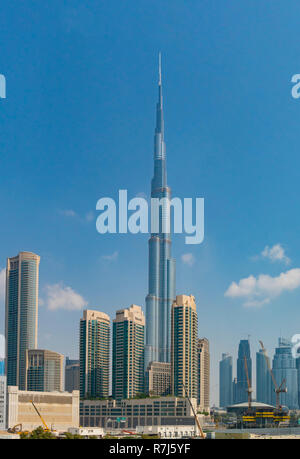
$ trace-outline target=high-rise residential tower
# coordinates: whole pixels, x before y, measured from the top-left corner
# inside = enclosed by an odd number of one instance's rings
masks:
[[[80,321],[80,397],[95,397],[104,398],[109,396],[109,373],[110,351],[110,319],[108,315],[102,312],[94,310],[85,310]]]
[[[198,325],[195,298],[191,295],[178,295],[172,305],[171,324],[171,366],[172,388],[172,394],[176,396],[185,397],[185,388],[189,397],[197,399],[198,395],[198,366],[197,357]]]
[[[251,384],[252,380],[252,362],[250,354],[250,345],[249,340],[241,340],[239,344],[237,364],[237,377],[236,396],[236,400],[234,400],[234,403],[239,403],[246,402],[248,398],[247,391],[248,388],[247,381],[245,365],[245,361],[244,357],[246,357],[247,362],[248,374],[250,382]]]
[[[6,348],[6,364],[7,386],[18,386],[20,390],[25,390],[26,382],[26,349],[34,349],[37,347],[38,298],[39,265],[40,257],[34,253],[28,252],[20,252],[17,256],[7,259],[6,280],[6,319],[5,326]]]
[[[63,391],[63,366],[64,356],[54,351],[37,349],[35,349],[26,351],[26,390],[31,391],[39,391],[44,392]]]
[[[272,370],[278,386],[280,386],[284,378],[286,380],[285,385],[287,389],[287,393],[280,393],[280,404],[286,406],[291,410],[298,410],[299,407],[298,402],[298,371],[296,365],[296,360],[292,354],[292,345],[290,341],[279,337],[278,346],[275,350],[275,354],[273,358],[273,363]],[[275,392],[273,390],[272,392],[273,406],[276,402]]]
[[[232,356],[226,353],[222,353],[222,359],[219,363],[219,407],[225,408],[233,403],[233,380],[232,369],[233,371],[232,364]]]
[[[268,404],[272,404],[273,400],[272,401],[273,384],[266,360],[267,357],[270,366],[270,361],[269,357],[264,355],[262,348],[256,354],[256,401]]]
[[[145,392],[151,396],[166,396],[171,394],[171,363],[165,362],[151,362],[148,367],[146,371],[145,378]]]
[[[133,304],[127,309],[123,309],[116,312],[116,317],[113,322],[113,355],[112,378],[112,395],[114,399],[119,400],[133,397],[140,393],[144,393],[144,340],[145,318],[141,307]]]
[[[149,273],[148,294],[146,298],[146,335],[145,358],[145,371],[151,361],[170,362],[170,330],[171,310],[172,304],[175,299],[175,261],[171,256],[171,235],[168,230],[170,217],[167,207],[164,203],[159,209],[159,217],[156,221],[153,214],[150,219],[158,224],[155,228],[151,227],[151,236],[149,240]],[[166,200],[171,199],[171,191],[167,184],[166,161],[166,150],[164,138],[163,99],[162,93],[161,64],[159,64],[158,101],[156,111],[156,125],[154,139],[154,175],[151,184],[151,198],[165,199]]]
[[[210,403],[210,361],[209,342],[207,338],[199,338],[198,341],[197,350],[198,372],[198,393],[197,402],[199,409],[205,411],[209,411]]]

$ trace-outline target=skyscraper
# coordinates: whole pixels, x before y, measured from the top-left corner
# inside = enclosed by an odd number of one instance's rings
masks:
[[[84,317],[80,319],[80,348],[79,352],[80,356],[80,396],[84,397],[88,396],[104,398],[109,396],[109,380],[110,326],[110,319],[108,315],[102,312],[93,310],[86,310],[82,312]]]
[[[49,392],[58,391],[63,391],[63,364],[64,356],[56,352],[47,350],[36,349],[32,350],[26,350],[26,390],[33,391]]]
[[[145,392],[151,396],[155,395],[162,396],[171,395],[171,363],[165,362],[151,362],[148,367],[146,371],[145,378]]]
[[[113,357],[112,380],[112,395],[114,399],[119,400],[133,397],[140,393],[144,393],[144,341],[145,319],[143,312],[140,306],[136,305],[132,305],[127,309],[123,309],[116,312],[116,317],[113,322]]]
[[[290,409],[298,409],[298,372],[296,366],[296,360],[292,354],[292,346],[291,342],[283,338],[279,338],[278,342],[278,346],[275,350],[275,354],[273,358],[273,365],[272,367],[274,376],[279,387],[284,378],[286,382],[287,393],[280,393],[280,404],[286,406]],[[276,401],[274,390],[272,393],[273,401],[274,406]]]
[[[256,354],[256,402],[262,402],[268,404],[272,404],[273,400],[272,399],[273,385],[271,377],[263,350],[261,348]],[[270,363],[269,356],[267,358]]]
[[[68,358],[70,357],[66,357],[65,366],[65,391],[70,392],[74,390],[79,390],[80,386],[80,364],[79,360],[72,360]]]
[[[146,335],[145,358],[145,371],[151,361],[170,362],[170,332],[171,308],[172,304],[175,299],[175,261],[171,256],[171,234],[164,231],[168,226],[170,216],[164,204],[159,209],[159,215],[157,228],[151,228],[151,236],[149,240],[149,277],[148,294],[146,298]],[[156,111],[156,124],[154,140],[154,174],[151,185],[151,198],[156,198],[160,200],[161,198],[171,199],[171,190],[167,185],[166,162],[166,150],[164,138],[163,102],[161,72],[161,64],[159,63],[158,101]]]
[[[197,353],[198,325],[195,298],[191,295],[178,295],[172,305],[171,324],[172,325],[171,332],[171,366],[172,388],[172,395],[185,397],[185,388],[189,397],[197,399],[198,393],[198,374]]]
[[[231,405],[233,402],[233,391],[232,368],[232,356],[226,353],[222,353],[222,359],[219,364],[219,405],[224,408]]]
[[[6,363],[7,385],[12,386],[19,386],[19,390],[25,390],[26,382],[26,349],[34,349],[37,347],[38,298],[39,263],[41,258],[34,253],[28,252],[20,252],[17,256],[7,259],[6,280],[6,322],[5,326],[6,348]]]
[[[248,375],[251,384],[252,381],[252,362],[250,354],[250,347],[249,340],[241,340],[239,344],[238,356],[237,363],[237,375],[236,400],[234,400],[234,403],[239,403],[246,402],[248,398],[247,391],[248,388],[245,367],[245,362],[244,357],[246,356],[248,371]]]
[[[198,369],[198,392],[197,403],[200,409],[205,411],[209,411],[210,403],[210,361],[209,342],[207,338],[198,339],[197,353]]]

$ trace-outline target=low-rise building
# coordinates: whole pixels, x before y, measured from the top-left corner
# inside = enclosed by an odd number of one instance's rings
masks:
[[[73,427],[68,429],[68,432],[74,435],[79,435],[85,438],[93,437],[102,438],[104,437],[105,433],[103,428],[95,427],[97,428]]]
[[[127,399],[118,401],[114,400],[82,400],[80,404],[80,425],[86,427],[102,427],[105,429],[134,429],[138,426],[195,426],[195,421],[192,410],[188,401],[186,398],[168,396],[166,397],[153,397],[137,399]],[[196,412],[197,403],[196,399],[192,399],[192,403]]]
[[[170,426],[138,426],[135,431],[140,434],[147,435],[159,436],[159,437],[164,439],[173,438],[190,438],[195,437],[196,433],[195,426],[181,425],[174,425]]]
[[[23,391],[19,390],[17,386],[8,386],[7,395],[7,409],[8,413],[7,420],[7,427],[12,428],[16,425],[21,424],[23,432],[24,430],[32,431],[43,424],[32,403],[33,402],[46,423],[49,429],[57,431],[66,431],[71,427],[79,427],[79,391],[73,391],[72,393],[64,392],[53,392]]]

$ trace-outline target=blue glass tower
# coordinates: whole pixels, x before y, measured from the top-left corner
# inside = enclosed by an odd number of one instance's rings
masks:
[[[273,384],[264,353],[261,348],[256,354],[256,401],[268,404],[272,404],[273,402],[272,394],[274,390],[273,388]],[[266,358],[270,361],[269,357]]]
[[[163,231],[163,225],[168,224],[168,220],[170,216],[163,206],[159,206],[159,219],[157,232],[151,232],[151,236],[149,240],[149,275],[148,294],[146,298],[146,335],[145,358],[145,369],[151,361],[170,362],[170,341],[171,319],[171,308],[172,304],[175,299],[175,261],[171,256],[171,234]],[[156,125],[154,139],[154,175],[151,184],[151,198],[156,198],[160,199],[165,198],[171,199],[171,190],[167,185],[166,162],[166,150],[164,138],[163,100],[162,91],[161,68],[161,60],[159,55],[159,67],[158,100],[156,111]]]
[[[219,407],[226,407],[232,404],[233,400],[233,394],[232,371],[232,357],[226,353],[222,353],[222,359],[219,363]]]
[[[248,340],[241,340],[239,344],[237,364],[237,377],[236,398],[235,403],[241,403],[247,401],[247,388],[248,388],[245,368],[245,364],[244,357],[246,357],[248,370],[248,375],[251,384],[252,378],[252,362],[250,354],[250,345]]]
[[[275,354],[273,358],[273,371],[278,387],[284,378],[286,382],[287,393],[280,393],[280,404],[286,406],[290,409],[298,409],[298,372],[296,366],[296,361],[292,354],[292,346],[291,342],[282,338],[279,338],[279,345],[275,350]],[[276,399],[275,394],[273,391],[273,404],[276,404]]]

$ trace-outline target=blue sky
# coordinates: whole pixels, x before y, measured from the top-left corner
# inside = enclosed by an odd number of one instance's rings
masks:
[[[6,258],[24,250],[34,251],[41,256],[40,275],[39,346],[53,349],[75,358],[78,354],[78,328],[83,304],[108,312],[113,319],[116,310],[134,303],[144,306],[147,289],[147,235],[98,235],[95,225],[97,200],[104,196],[117,197],[119,189],[127,189],[129,198],[141,193],[149,195],[152,174],[153,139],[157,93],[157,54],[162,51],[165,125],[168,165],[168,181],[174,197],[205,197],[205,241],[199,246],[185,245],[183,236],[173,238],[173,254],[177,261],[177,293],[195,294],[199,316],[199,335],[208,337],[211,345],[213,401],[218,402],[218,362],[222,352],[236,353],[238,341],[250,335],[253,360],[261,338],[271,353],[280,334],[288,337],[299,332],[300,289],[298,283],[300,260],[299,237],[300,216],[299,209],[299,131],[300,101],[291,97],[291,76],[300,72],[299,20],[300,6],[298,2],[251,0],[225,2],[217,1],[96,1],[90,2],[53,0],[41,2],[2,1],[0,21],[0,73],[6,76],[7,98],[0,100],[0,202],[1,208],[0,269],[5,268]],[[236,282],[235,296],[223,296],[232,283]],[[247,284],[247,295],[238,281],[253,276]],[[0,325],[4,328],[4,302],[0,306]],[[284,249],[281,253],[269,250],[277,243]],[[259,306],[244,306],[254,301],[265,302]]]

